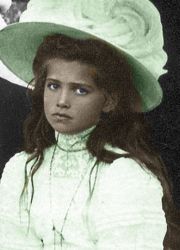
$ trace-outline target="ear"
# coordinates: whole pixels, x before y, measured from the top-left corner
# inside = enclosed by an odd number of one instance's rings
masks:
[[[102,110],[103,112],[107,113],[115,109],[116,106],[118,102],[116,97],[115,96],[105,95],[105,102],[104,106]]]

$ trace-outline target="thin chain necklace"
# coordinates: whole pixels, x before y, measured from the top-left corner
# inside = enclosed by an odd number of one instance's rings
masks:
[[[53,223],[52,229],[54,233],[54,250],[56,250],[56,232],[60,238],[60,245],[62,250],[63,248],[63,243],[64,239],[63,232],[65,224],[67,220],[68,215],[73,202],[85,177],[87,175],[88,171],[89,168],[88,167],[84,174],[81,178],[73,194],[67,209],[65,214],[61,228],[61,229],[59,232],[56,228],[54,224],[53,215],[52,216],[52,225]],[[84,150],[84,148],[79,150],[75,150],[70,151],[68,150],[64,150],[56,143],[53,151],[53,155],[52,155],[50,164],[49,173],[49,190],[50,204],[50,208],[51,212],[53,211],[52,198],[52,170],[55,153],[57,147],[61,149],[62,150],[67,152],[67,154],[70,152],[75,152],[79,151]],[[91,173],[97,163],[96,161],[90,171]],[[57,136],[57,140],[58,142],[58,138]]]

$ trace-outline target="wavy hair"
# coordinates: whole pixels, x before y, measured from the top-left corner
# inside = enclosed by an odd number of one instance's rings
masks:
[[[34,80],[35,84],[34,89],[31,93],[32,103],[32,110],[24,125],[24,137],[25,139],[24,150],[32,156],[27,160],[27,164],[33,159],[35,159],[31,169],[32,185],[33,187],[33,176],[42,164],[44,149],[56,143],[55,135],[53,129],[49,124],[45,116],[43,100],[44,88],[47,72],[47,62],[51,59],[59,58],[69,61],[78,61],[93,66],[96,70],[94,77],[94,81],[99,88],[104,90],[112,96],[117,102],[114,110],[104,115],[90,135],[87,141],[87,150],[101,162],[111,163],[116,159],[122,157],[127,157],[135,159],[142,167],[148,169],[158,178],[162,185],[164,193],[168,200],[171,200],[171,185],[165,168],[160,157],[152,147],[147,125],[141,107],[141,99],[134,85],[130,68],[122,54],[108,44],[99,40],[93,39],[83,40],[70,38],[63,35],[55,34],[46,37],[38,49],[33,64]],[[107,143],[115,147],[123,149],[128,154],[118,154],[104,149]],[[27,173],[26,174],[24,188],[22,194],[25,190],[28,182]]]

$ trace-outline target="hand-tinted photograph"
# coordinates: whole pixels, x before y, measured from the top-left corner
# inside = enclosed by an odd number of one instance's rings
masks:
[[[178,40],[180,36],[179,15],[180,5],[179,1],[148,0],[21,0],[0,0],[0,198],[0,250],[39,250],[151,250],[180,250],[180,159],[179,155],[180,143],[180,76],[180,44]]]

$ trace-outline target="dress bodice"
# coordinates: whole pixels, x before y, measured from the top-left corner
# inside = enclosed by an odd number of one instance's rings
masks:
[[[14,249],[14,247],[19,250],[61,250],[103,250],[107,249],[115,250],[124,249],[128,250],[163,249],[163,240],[167,227],[161,201],[163,193],[161,185],[157,179],[150,172],[143,169],[138,163],[131,159],[120,157],[110,164],[102,163],[91,174],[91,171],[97,159],[91,155],[86,148],[86,143],[89,135],[93,128],[91,128],[83,132],[72,136],[55,133],[57,143],[48,148],[44,152],[44,158],[42,164],[33,177],[34,193],[33,200],[29,212],[25,205],[19,215],[19,200],[24,183],[24,166],[29,156],[25,151],[15,155],[8,163],[5,168],[2,178],[0,189],[1,202],[0,205],[0,233],[1,237],[0,246],[1,250]],[[121,153],[121,149],[113,148],[109,146],[108,150]],[[30,181],[28,188],[29,195],[33,189]],[[90,197],[90,191],[95,183],[94,194]],[[27,172],[31,168],[33,161],[28,164]]]

